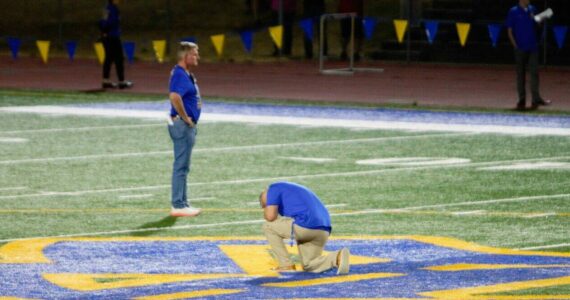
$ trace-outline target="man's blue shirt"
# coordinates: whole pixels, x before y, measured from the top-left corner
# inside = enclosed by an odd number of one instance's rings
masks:
[[[508,15],[506,24],[508,28],[511,28],[519,50],[526,51],[538,51],[538,45],[536,32],[537,26],[534,17],[536,11],[535,6],[529,5],[526,10],[518,4],[510,9]]]
[[[176,65],[171,72],[171,75],[169,85],[169,92],[173,92],[178,94],[182,97],[183,104],[187,114],[196,125],[200,117],[201,111],[198,104],[201,102],[199,89],[193,77],[186,72],[186,70],[178,65]],[[179,115],[171,103],[171,110],[170,115],[173,116]]]
[[[330,233],[332,229],[329,213],[320,200],[311,190],[299,184],[288,182],[277,182],[270,185],[267,192],[267,205],[274,205],[278,206],[278,211],[280,215],[294,219],[294,223],[299,226],[310,229],[318,229],[327,231]]]
[[[120,37],[120,20],[119,9],[115,4],[109,3],[106,8],[107,12],[107,19],[101,21],[100,25],[101,31],[105,33],[109,37],[116,37],[116,38]]]

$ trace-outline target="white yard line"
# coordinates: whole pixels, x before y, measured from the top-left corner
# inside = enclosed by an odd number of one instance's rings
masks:
[[[326,205],[325,204],[326,208],[331,208],[344,207],[348,206],[346,205],[348,204],[341,203],[337,204]]]
[[[452,212],[451,214],[456,216],[469,215],[480,215],[485,213],[487,211],[483,210],[476,210],[472,211],[468,211]]]
[[[0,143],[23,143],[28,142],[28,139],[23,138],[7,137],[0,137]]]
[[[23,190],[28,189],[28,187],[22,186],[19,186],[15,187],[8,187],[0,188],[0,191],[6,191],[19,190]]]
[[[562,244],[548,245],[529,247],[527,247],[515,249],[516,250],[535,250],[550,249],[557,248],[570,247],[570,243],[564,243]]]
[[[79,127],[59,128],[36,129],[20,130],[4,131],[0,131],[0,134],[14,134],[37,133],[64,132],[83,131],[101,130],[114,129],[127,129],[131,128],[154,127],[166,127],[166,122],[162,122],[164,123],[144,124],[123,125],[101,126]]]
[[[485,162],[477,163],[469,163],[452,165],[409,167],[372,170],[314,174],[298,175],[277,177],[255,178],[234,180],[216,181],[189,183],[189,186],[227,185],[255,183],[267,183],[275,181],[302,179],[321,178],[332,177],[361,176],[376,175],[384,173],[389,173],[405,171],[428,170],[430,169],[468,167],[477,167],[481,166],[516,162],[525,161],[535,161],[546,160],[565,159],[570,158],[570,156],[542,158],[522,160],[500,161]],[[121,188],[94,190],[72,191],[68,192],[51,192],[51,191],[32,194],[12,195],[0,196],[0,200],[33,197],[69,196],[79,196],[89,194],[132,191],[162,189],[172,187],[169,185],[158,185],[154,186],[148,186]]]
[[[439,137],[461,136],[470,134],[464,133],[453,133],[451,134],[433,134],[391,137],[371,138],[340,140],[333,140],[305,142],[274,144],[264,144],[240,146],[219,147],[207,148],[197,148],[192,151],[198,153],[205,152],[205,153],[222,151],[251,150],[304,146],[335,144],[353,143],[376,142],[384,141]],[[108,159],[132,157],[157,156],[164,155],[172,155],[172,150],[166,150],[164,151],[138,152],[110,154],[100,154],[76,156],[55,157],[37,158],[13,160],[6,160],[0,161],[0,165],[8,165],[26,163],[40,163],[60,161],[85,160],[98,159]]]
[[[122,199],[134,199],[149,198],[153,196],[155,194],[140,194],[136,195],[120,195],[119,198]]]
[[[527,219],[535,218],[539,218],[552,216],[556,216],[557,214],[553,212],[548,212],[550,213],[539,213],[529,214],[523,217],[524,218],[529,218]]]
[[[566,198],[570,197],[570,194],[559,194],[555,195],[547,195],[531,196],[512,198],[495,199],[487,200],[481,200],[469,201],[453,203],[439,204],[416,206],[404,208],[392,209],[372,209],[352,212],[348,212],[335,214],[337,216],[348,216],[370,214],[376,214],[390,212],[400,212],[403,210],[416,210],[430,208],[454,207],[459,206],[467,206],[487,204],[497,203],[516,202],[528,201],[553,199],[562,198]]]
[[[200,119],[207,122],[231,122],[261,124],[274,124],[298,126],[314,126],[344,128],[360,128],[394,130],[411,130],[457,132],[474,132],[483,133],[547,135],[570,136],[570,128],[556,128],[521,126],[493,125],[463,124],[455,124],[420,122],[404,122],[369,120],[344,120],[320,118],[296,117],[257,115],[248,115],[204,113]],[[166,120],[167,112],[161,111],[135,110],[129,109],[109,109],[82,107],[49,106],[21,106],[17,107],[0,107],[0,112],[10,112],[44,114],[94,116],[107,117],[136,118]]]

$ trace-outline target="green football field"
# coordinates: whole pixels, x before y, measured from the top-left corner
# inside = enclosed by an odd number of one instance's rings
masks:
[[[257,198],[262,189],[274,181],[293,181],[311,187],[329,208],[333,224],[333,235],[411,235],[448,237],[492,247],[546,251],[569,252],[570,223],[570,137],[564,136],[520,135],[382,130],[358,130],[338,128],[274,125],[259,125],[225,122],[204,122],[200,125],[189,178],[190,203],[204,210],[198,218],[168,218],[172,148],[165,122],[140,119],[13,113],[1,112],[0,121],[0,243],[38,237],[71,236],[136,236],[175,237],[208,236],[261,236],[261,213]],[[4,95],[5,105],[37,104],[31,97],[17,94]],[[49,93],[44,103],[74,102]],[[92,102],[91,95],[77,102]],[[569,293],[567,286],[554,291]]]
[[[3,113],[0,119],[1,136],[0,185],[1,228],[0,239],[9,239],[136,229],[151,226],[164,228],[145,234],[176,236],[209,235],[260,235],[259,225],[219,226],[178,231],[175,226],[253,220],[262,218],[256,201],[259,193],[267,184],[277,180],[295,181],[313,189],[331,209],[332,214],[353,213],[333,216],[334,234],[416,234],[454,237],[491,246],[513,248],[535,247],[567,243],[570,226],[570,168],[548,168],[525,170],[491,170],[487,168],[527,162],[570,162],[570,143],[567,137],[551,136],[516,136],[492,134],[446,133],[422,133],[374,130],[358,131],[346,129],[216,123],[204,123],[200,126],[189,179],[192,204],[205,209],[201,217],[160,223],[168,213],[172,148],[165,122],[131,119]],[[450,164],[410,159],[381,164],[359,164],[358,161],[385,158],[414,158],[463,159],[469,163]]]

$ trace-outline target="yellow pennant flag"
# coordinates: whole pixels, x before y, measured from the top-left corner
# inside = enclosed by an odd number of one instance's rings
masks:
[[[456,23],[457,31],[460,41],[461,46],[464,47],[466,43],[467,39],[470,29],[470,24],[468,23]]]
[[[394,25],[399,43],[402,43],[403,41],[404,35],[406,31],[408,25],[408,21],[406,20],[396,19],[392,22],[394,22]]]
[[[153,48],[155,52],[156,57],[159,63],[162,63],[164,60],[165,51],[166,47],[166,40],[153,40]]]
[[[272,39],[278,49],[281,49],[282,47],[283,27],[284,26],[279,25],[277,26],[269,27],[269,32]]]
[[[223,52],[224,43],[225,39],[225,35],[223,34],[218,34],[220,35],[215,35],[211,36],[211,40],[215,48],[218,57],[222,56]]]
[[[41,58],[44,63],[47,63],[48,59],[50,45],[50,41],[48,41],[38,40],[36,43],[40,53]]]
[[[96,42],[98,43],[94,43],[94,49],[96,53],[96,55],[100,64],[104,64],[103,63],[105,59],[105,53],[103,44],[100,42]]]

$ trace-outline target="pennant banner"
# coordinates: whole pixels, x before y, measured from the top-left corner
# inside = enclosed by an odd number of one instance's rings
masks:
[[[372,38],[374,31],[375,28],[377,24],[377,22],[376,18],[372,17],[367,17],[363,19],[363,25],[364,29],[365,37],[366,40],[370,40]]]
[[[105,52],[103,44],[100,42],[96,42],[98,43],[94,43],[94,49],[96,53],[96,55],[100,64],[104,64],[103,63],[105,59]]]
[[[123,47],[127,58],[128,62],[132,64],[134,60],[135,46],[135,42],[129,41],[127,41],[123,43]]]
[[[253,31],[244,31],[240,33],[240,34],[242,42],[247,53],[251,53],[252,49],[253,39]]]
[[[17,59],[18,58],[18,54],[21,43],[20,39],[16,38],[11,38],[11,37],[7,39],[7,42],[9,46],[12,56],[13,59]]]
[[[563,48],[566,36],[568,30],[568,26],[554,26],[553,29],[554,35],[557,42],[558,48],[561,49]]]
[[[280,48],[281,50],[282,46],[283,26],[279,25],[277,26],[269,27],[269,32],[272,39],[279,50]]]
[[[468,35],[469,35],[471,25],[468,23],[463,23],[458,22],[456,25],[458,35],[461,46],[464,47],[466,43]]]
[[[76,50],[77,46],[77,42],[75,41],[67,41],[65,44],[66,49],[68,54],[69,59],[72,60],[74,59],[74,57]]]
[[[156,57],[159,63],[162,63],[164,60],[165,51],[166,47],[166,40],[153,40],[153,48],[155,52]]]
[[[210,37],[215,49],[218,56],[219,57],[221,57],[223,53],[224,42],[225,40],[225,36],[224,34],[221,34],[217,35],[213,35]]]
[[[489,36],[491,40],[493,47],[496,47],[497,45],[500,34],[502,27],[502,25],[500,24],[489,24],[488,26]]]
[[[399,20],[397,19],[393,21],[397,37],[399,43],[402,43],[403,41],[404,35],[406,31],[408,25],[408,21],[406,20]]]
[[[424,24],[426,32],[426,35],[430,44],[433,44],[433,42],[435,39],[437,35],[439,23],[438,21],[425,21]]]
[[[40,40],[36,41],[37,46],[40,53],[41,58],[44,63],[47,63],[49,54],[50,42],[50,41],[49,41]]]
[[[312,18],[307,18],[300,21],[299,24],[302,29],[304,33],[305,38],[311,41],[312,43],[314,34],[313,33],[313,22]]]

